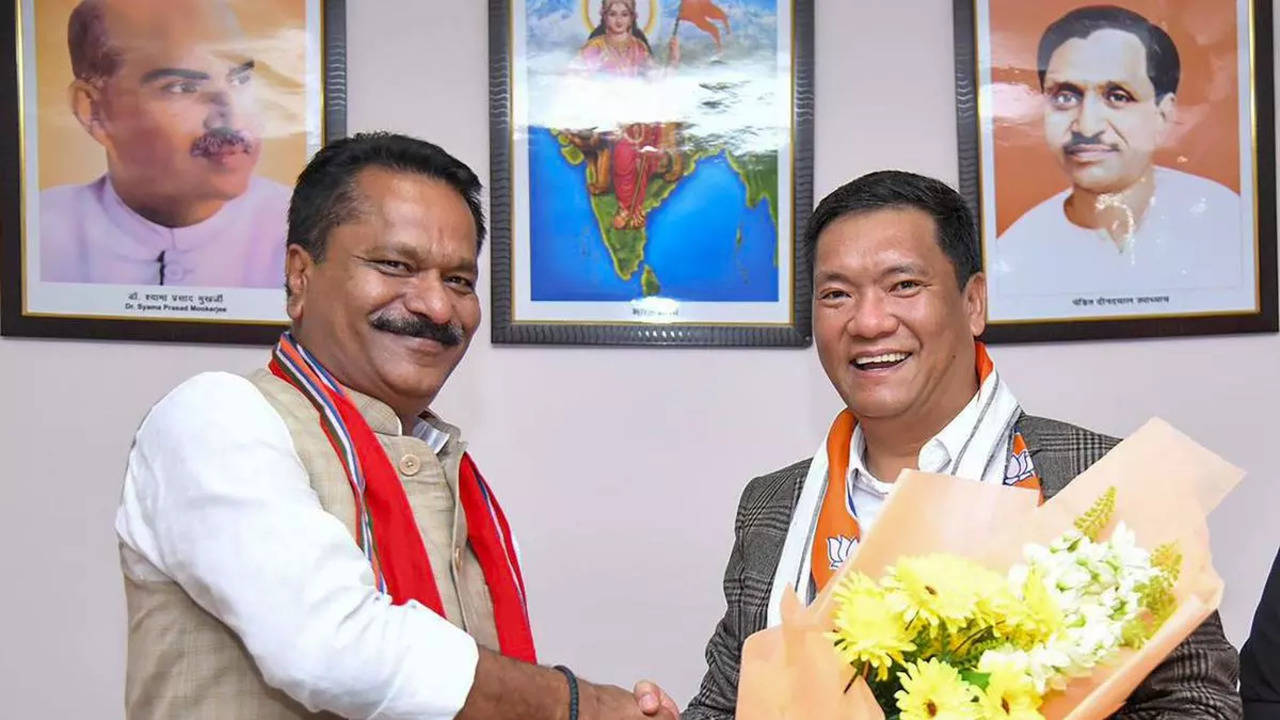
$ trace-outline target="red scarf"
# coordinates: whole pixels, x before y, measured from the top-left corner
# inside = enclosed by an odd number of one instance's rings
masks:
[[[319,412],[321,426],[343,464],[356,497],[356,540],[370,559],[379,586],[398,606],[414,599],[443,617],[444,610],[429,558],[399,475],[369,425],[342,388],[309,353],[286,332],[277,344],[269,370],[310,399]],[[479,562],[492,599],[500,652],[510,658],[536,663],[523,582],[508,522],[495,497],[468,454],[460,462],[458,492],[468,525],[468,541]]]

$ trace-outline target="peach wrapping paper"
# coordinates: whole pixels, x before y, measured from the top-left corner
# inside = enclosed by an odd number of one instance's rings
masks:
[[[883,720],[884,716],[862,679],[843,692],[853,674],[822,634],[833,627],[833,587],[854,569],[876,578],[899,556],[941,552],[964,555],[1002,573],[1019,561],[1025,543],[1046,544],[1063,532],[1111,485],[1117,489],[1116,510],[1105,538],[1120,520],[1133,529],[1140,545],[1150,550],[1166,542],[1176,541],[1184,559],[1175,592],[1179,604],[1174,614],[1140,651],[1123,650],[1113,663],[1071,683],[1064,693],[1052,693],[1040,710],[1048,720],[1096,720],[1114,713],[1142,680],[1219,606],[1224,584],[1212,565],[1206,516],[1243,477],[1243,472],[1202,447],[1160,419],[1151,420],[1040,507],[1031,490],[989,485],[947,476],[906,471],[898,479],[875,524],[831,582],[809,607],[803,607],[792,589],[783,597],[781,625],[752,634],[744,644],[736,717],[745,720],[807,719]]]

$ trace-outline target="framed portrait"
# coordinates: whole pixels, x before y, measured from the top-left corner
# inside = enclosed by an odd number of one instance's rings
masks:
[[[283,269],[288,204],[296,175],[322,143],[345,134],[345,8],[343,0],[15,0],[0,12],[0,51],[7,58],[0,71],[0,219],[3,250],[0,268],[0,330],[4,335],[232,343],[272,343],[286,324]]]
[[[1013,342],[1277,331],[1272,24],[1271,0],[1021,0],[955,0],[955,25],[960,186],[978,216],[989,297],[987,340]]]
[[[492,338],[495,343],[783,346],[806,346],[811,340],[809,251],[799,240],[812,204],[813,0],[490,0],[491,104]]]

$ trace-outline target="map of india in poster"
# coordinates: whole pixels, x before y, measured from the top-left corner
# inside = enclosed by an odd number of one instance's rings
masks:
[[[593,321],[655,319],[676,322],[785,322],[790,318],[793,244],[791,159],[793,138],[790,4],[766,0],[518,0],[512,3],[512,200],[515,319]]]

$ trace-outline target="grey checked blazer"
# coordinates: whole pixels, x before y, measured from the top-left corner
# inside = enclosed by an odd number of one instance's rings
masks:
[[[723,579],[727,609],[705,649],[708,668],[699,691],[681,716],[687,720],[732,718],[735,710],[741,651],[744,639],[765,627],[772,582],[792,515],[811,461],[806,460],[751,481],[743,492],[735,522],[735,540]],[[1243,714],[1237,689],[1238,660],[1234,647],[1226,640],[1216,611],[1137,688],[1114,718],[1126,720],[1186,719],[1239,720]],[[1023,415],[1018,422],[1047,497],[1053,495],[1118,443],[1115,439],[1057,421]]]

